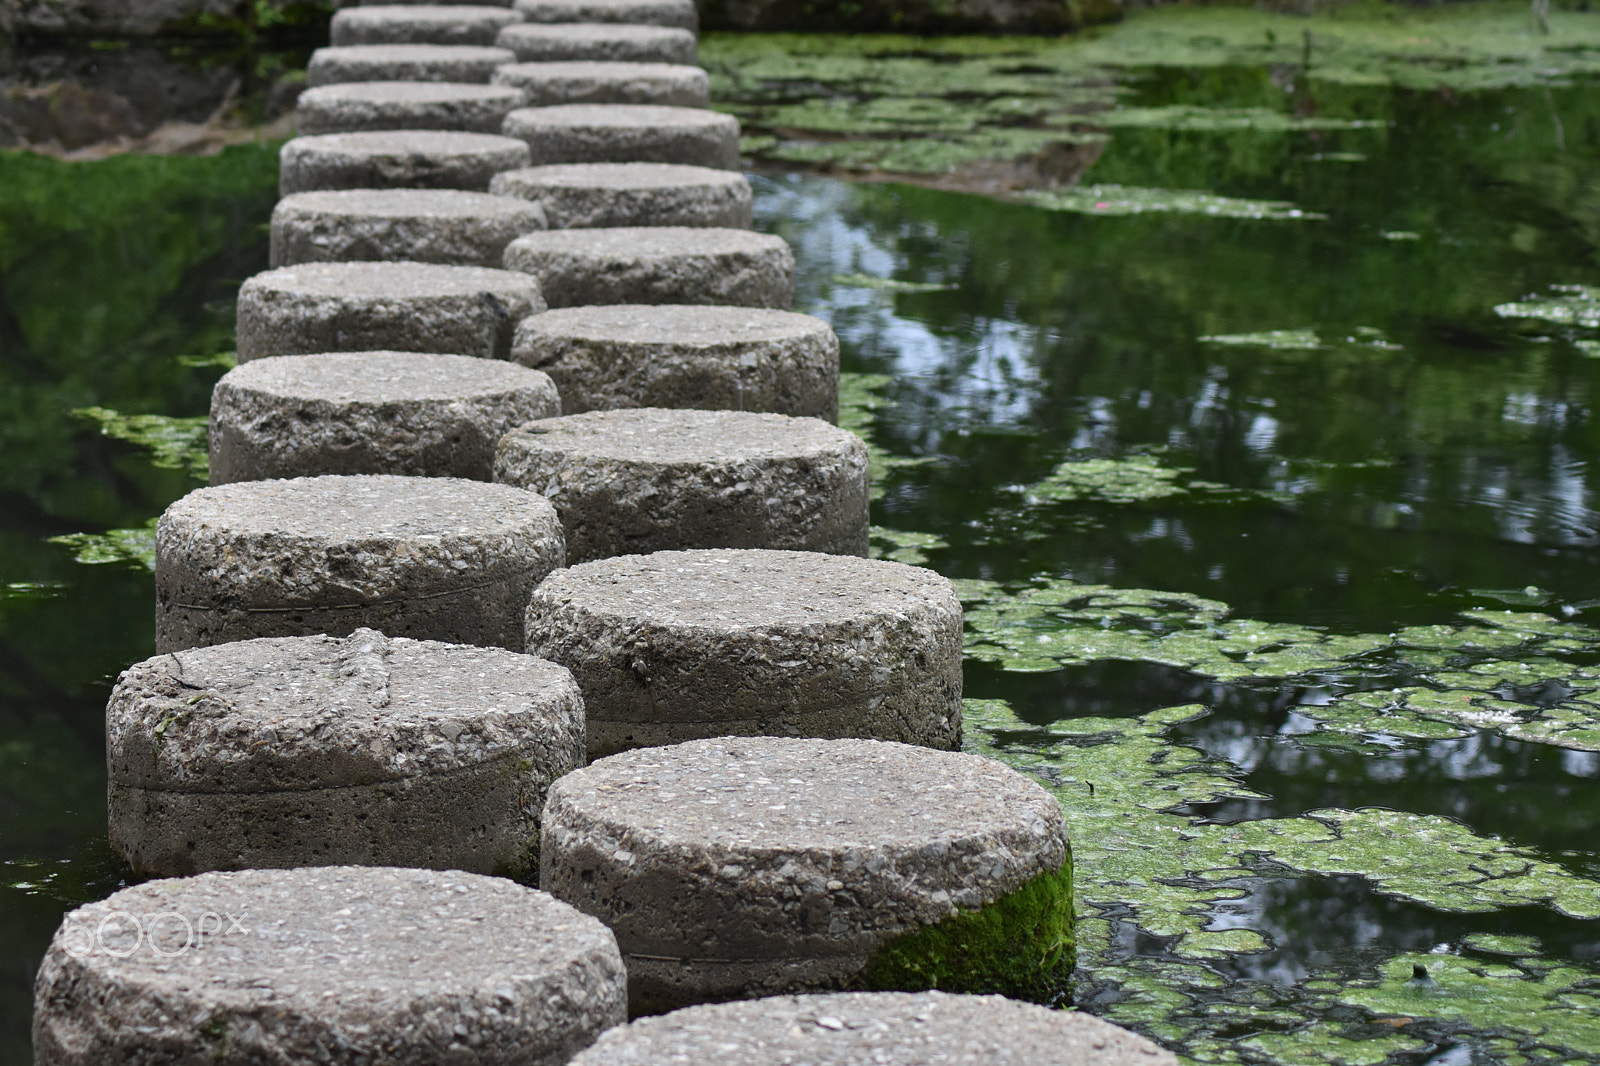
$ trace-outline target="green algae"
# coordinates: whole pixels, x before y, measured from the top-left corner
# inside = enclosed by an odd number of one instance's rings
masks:
[[[1312,329],[1286,329],[1250,333],[1209,335],[1200,337],[1200,341],[1211,344],[1236,347],[1258,347],[1276,350],[1317,350],[1327,347]]]
[[[1293,131],[1363,129],[1382,125],[1375,120],[1299,115],[1259,107],[1241,108],[1204,107],[1195,105],[1169,105],[1158,107],[1137,107],[1119,108],[1090,116],[1095,124],[1111,128],[1148,128],[1178,131],[1230,132],[1247,131],[1278,133]]]
[[[155,530],[157,519],[151,519],[145,527],[114,529],[100,533],[75,533],[48,538],[48,542],[70,548],[76,562],[87,564],[100,564],[117,563],[153,571],[155,566]]]
[[[915,282],[862,274],[837,275],[832,278],[832,284],[847,287],[862,288],[891,293],[927,293],[953,290],[957,287],[953,284],[928,282]]]
[[[899,562],[910,565],[925,566],[929,559],[928,553],[949,547],[944,539],[931,534],[900,531],[878,526],[870,526],[871,557]]]
[[[1041,191],[1025,194],[1026,202],[1048,210],[1107,216],[1122,216],[1152,213],[1193,215],[1221,218],[1260,220],[1319,220],[1327,216],[1301,209],[1288,202],[1244,199],[1216,195],[1203,191],[1142,188],[1111,184],[1083,186],[1060,191]]]
[[[875,442],[871,433],[878,411],[892,402],[882,394],[893,384],[893,379],[886,375],[844,372],[840,374],[839,395],[839,427],[860,435],[868,448],[870,499],[875,500],[884,497],[886,480],[897,469],[924,464],[930,460],[926,457],[895,455]]]
[[[1210,482],[1179,482],[1189,470],[1164,466],[1150,456],[1136,456],[1123,459],[1087,459],[1069,460],[1058,465],[1047,477],[1025,488],[1025,495],[1031,504],[1085,500],[1094,500],[1113,503],[1134,503],[1182,495],[1195,490],[1224,487]]]
[[[1530,297],[1525,300],[1497,305],[1493,309],[1496,315],[1506,318],[1534,319],[1555,324],[1588,328],[1600,328],[1600,289],[1579,285],[1557,285],[1550,288],[1559,295],[1544,297]]]
[[[150,451],[152,465],[163,468],[183,470],[196,480],[205,481],[209,475],[208,436],[208,419],[204,417],[176,417],[146,414],[128,415],[100,407],[87,407],[74,410],[74,414],[98,425],[102,434],[144,447]]]
[[[1480,933],[1469,935],[1463,939],[1463,946],[1472,950],[1495,955],[1518,956],[1536,956],[1540,953],[1541,945],[1538,937],[1516,936],[1499,936],[1491,934]]]

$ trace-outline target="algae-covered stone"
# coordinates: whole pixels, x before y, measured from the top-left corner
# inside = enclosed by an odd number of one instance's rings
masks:
[[[662,226],[554,230],[526,235],[507,246],[505,267],[537,275],[549,307],[562,307],[619,304],[711,304],[789,309],[794,299],[795,261],[787,243],[781,237],[728,228]]]
[[[702,108],[709,106],[709,77],[701,68],[684,64],[571,61],[519,63],[499,67],[491,77],[492,84],[521,89],[526,106],[548,106],[572,104],[607,104],[654,105]]]
[[[304,192],[282,198],[271,217],[269,262],[274,268],[308,262],[401,260],[431,263],[499,267],[507,245],[519,236],[547,228],[543,206],[524,199],[451,189],[351,189]]]
[[[669,226],[751,228],[753,196],[748,180],[738,171],[667,163],[623,162],[539,166],[500,173],[491,181],[490,192],[532,200],[542,205],[551,229]]]
[[[951,749],[961,740],[961,611],[950,583],[934,572],[897,563],[798,552],[719,550],[658,553],[601,560],[555,572],[536,590],[528,608],[528,650],[572,669],[586,697],[591,755],[695,738],[731,735],[783,735],[831,738],[866,737]]]
[[[508,86],[454,83],[373,81],[340,83],[305,90],[296,100],[296,129],[301,136],[382,130],[449,130],[498,135],[506,114],[525,103],[525,96]]]
[[[518,326],[511,355],[516,362],[548,372],[560,390],[563,414],[631,407],[682,408],[768,412],[838,421],[839,344],[829,324],[816,317],[771,309],[691,305],[617,305],[558,309],[524,319]]]
[[[371,44],[319,48],[312,55],[307,67],[307,84],[312,87],[347,82],[382,81],[415,81],[486,84],[497,67],[516,61],[517,57],[505,48],[473,45],[397,44]]]
[[[334,46],[413,44],[493,46],[501,28],[523,21],[520,14],[506,7],[457,4],[405,4],[347,8],[335,13],[330,24],[330,43]]]
[[[699,27],[698,12],[693,0],[518,0],[513,6],[528,22],[543,23],[630,23],[677,27],[695,34]]]
[[[460,479],[357,475],[243,482],[195,490],[166,509],[156,529],[156,648],[164,652],[266,636],[343,635],[365,626],[395,635],[522,650],[523,613],[534,585],[565,560],[561,527],[553,508],[544,498],[515,488]]]
[[[546,309],[537,281],[525,273],[477,267],[404,262],[307,263],[268,271],[244,281],[237,301],[237,349],[240,363],[267,356],[379,350],[412,351],[508,359],[516,322]]]
[[[527,423],[502,439],[496,453],[495,480],[545,494],[561,514],[570,562],[641,552],[686,548],[770,548],[865,556],[868,548],[867,453],[859,437],[820,420],[749,412],[637,408],[583,413]]]
[[[393,188],[434,188],[486,191],[494,174],[530,165],[531,159],[526,143],[514,138],[473,132],[432,130],[381,130],[299,137],[285,143],[280,150],[279,196],[314,190]]]
[[[215,485],[238,481],[334,474],[387,474],[491,479],[495,446],[501,437],[519,424],[559,413],[559,397],[548,375],[501,361],[460,356],[377,351],[369,352],[269,357],[243,364],[224,375],[213,391],[210,420],[210,482]]]
[[[320,867],[296,870],[245,870],[147,882],[67,913],[51,944],[35,982],[33,1045],[37,1066],[105,1066],[110,1063],[200,1062],[228,1066],[276,1062],[381,1062],[395,1066],[434,1066],[443,1055],[462,1066],[559,1066],[625,1017],[625,976],[615,939],[604,926],[541,892],[501,879],[468,873],[367,867]]]
[[[706,109],[647,105],[596,104],[571,104],[513,110],[506,117],[502,133],[527,142],[535,164],[658,162],[738,170],[740,125],[735,117]]]
[[[683,28],[623,23],[539,23],[531,21],[502,29],[495,44],[514,53],[518,62],[586,61],[694,64],[698,60],[695,34]]]
[[[511,651],[387,637],[367,628],[345,637],[314,636],[258,639],[166,654],[134,665],[121,674],[106,711],[110,843],[140,875],[179,876],[220,869],[340,865],[388,865],[502,874],[527,879],[536,873],[538,822],[548,784],[585,763],[584,711],[580,691],[565,668]]]
[[[1037,784],[991,759],[888,742],[748,737],[703,740],[609,756],[556,782],[547,796],[541,842],[541,886],[613,928],[628,966],[630,1011],[637,1014],[715,1000],[832,989],[985,992],[1055,1004],[1068,995],[1073,949],[1070,852],[1058,802]],[[884,954],[915,941],[926,950],[908,956],[887,985],[870,979]]]
[[[690,1062],[702,1066],[878,1066],[884,1063],[947,1066],[1011,1063],[1030,1066],[1179,1066],[1177,1057],[1142,1037],[1081,1011],[1053,1010],[999,996],[953,995],[935,991],[918,993],[854,992],[785,997],[689,1007],[660,1016],[642,1018],[610,1030],[572,1061],[572,1066],[635,1066],[642,1063]]]

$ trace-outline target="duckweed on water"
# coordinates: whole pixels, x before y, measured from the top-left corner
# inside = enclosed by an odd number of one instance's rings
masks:
[[[919,566],[927,565],[930,552],[948,547],[947,541],[930,534],[899,531],[873,525],[870,530],[872,557]]]
[[[1076,459],[1061,463],[1044,479],[1024,490],[1028,501],[1035,504],[1083,500],[1094,500],[1113,503],[1131,503],[1164,498],[1207,489],[1226,489],[1221,484],[1201,481],[1179,482],[1189,470],[1164,466],[1151,457],[1136,456],[1123,459]]]
[[[136,528],[114,529],[101,533],[79,533],[56,536],[48,539],[50,543],[61,545],[71,550],[75,561],[86,564],[122,563],[153,571],[155,564],[155,530],[157,519],[151,519],[146,526]]]
[[[1059,191],[1027,193],[1024,199],[1029,203],[1048,210],[1111,216],[1153,213],[1170,213],[1241,219],[1268,220],[1319,220],[1327,216],[1301,209],[1288,202],[1241,199],[1214,195],[1203,191],[1139,188],[1110,184],[1085,186]]]
[[[1259,347],[1277,350],[1317,350],[1327,347],[1312,329],[1286,329],[1248,333],[1201,336],[1198,340],[1211,344],[1238,347]]]
[[[846,287],[861,288],[892,293],[927,293],[953,290],[957,287],[952,284],[925,282],[913,282],[861,274],[837,275],[832,278],[833,284]]]
[[[97,424],[102,434],[147,448],[151,453],[151,465],[164,468],[184,470],[197,480],[205,481],[209,475],[208,438],[208,419],[204,417],[175,417],[149,414],[127,415],[101,407],[76,408],[73,414]]]
[[[1159,107],[1140,107],[1118,108],[1088,116],[1095,125],[1111,128],[1148,128],[1182,131],[1224,132],[1251,131],[1270,133],[1311,130],[1336,130],[1373,128],[1382,124],[1374,120],[1297,115],[1260,108],[1211,108],[1192,105],[1170,105]]]
[[[1494,312],[1501,317],[1533,319],[1556,324],[1589,328],[1600,328],[1600,290],[1581,285],[1556,285],[1552,290],[1563,295],[1541,298],[1531,297],[1523,301],[1501,304],[1494,307]]]

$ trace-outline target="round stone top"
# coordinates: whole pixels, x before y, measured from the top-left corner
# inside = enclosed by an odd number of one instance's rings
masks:
[[[547,661],[501,649],[388,637],[369,628],[344,637],[312,636],[255,639],[165,654],[131,666],[121,675],[106,710],[107,759],[111,777],[123,785],[184,792],[243,793],[354,786],[466,769],[582,729],[581,694],[568,670]]]
[[[515,256],[557,255],[581,259],[664,260],[687,256],[787,253],[787,244],[781,237],[740,229],[709,227],[618,227],[543,231],[522,236],[508,246],[506,263],[511,266]]]
[[[360,71],[391,72],[402,69],[408,71],[408,80],[463,81],[460,72],[464,70],[481,71],[481,81],[486,82],[495,67],[515,62],[517,55],[502,47],[470,45],[402,44],[371,44],[322,47],[313,53],[307,69],[307,82],[312,86],[350,80],[373,80],[360,75]]]
[[[757,460],[772,462],[830,452],[853,453],[862,446],[859,436],[818,419],[752,412],[649,408],[632,408],[587,412],[530,422],[509,433],[502,446],[572,454],[577,457],[654,465],[736,464]]]
[[[186,1045],[203,1018],[221,1019],[231,1061],[309,1061],[340,1045],[399,1066],[422,1066],[470,1035],[486,1061],[565,1061],[552,1053],[588,1043],[584,1033],[622,1019],[624,972],[613,934],[600,923],[545,894],[505,879],[458,872],[374,867],[317,867],[208,873],[135,885],[67,914],[47,957],[40,983],[68,982],[101,1017],[83,1020],[87,1030],[135,1024],[154,1028],[151,1047]],[[162,919],[140,923],[119,918],[119,914]]]
[[[492,219],[525,220],[531,204],[525,199],[455,189],[380,189],[319,190],[292,194],[281,199],[274,210],[274,216],[294,214],[325,214],[346,217],[356,216],[374,218],[401,219],[431,218],[444,219]]]
[[[605,22],[630,22],[681,27],[692,32],[698,28],[698,14],[693,0],[516,0],[515,9],[531,22],[560,23]]]
[[[737,120],[731,116],[706,109],[642,104],[567,104],[513,110],[507,115],[505,128],[507,136],[519,136],[514,130],[525,130],[543,127],[609,129],[638,128],[687,128],[713,126],[737,125]]]
[[[298,98],[297,107],[337,105],[343,103],[390,105],[422,105],[461,102],[520,102],[522,94],[512,86],[468,83],[401,81],[367,81],[363,82],[344,82],[307,89]],[[346,13],[361,9],[346,9]]]
[[[591,615],[607,615],[671,629],[774,630],[864,619],[926,613],[932,603],[959,614],[959,602],[949,581],[933,571],[895,562],[807,552],[754,549],[700,549],[613,557],[584,563],[553,572],[534,592],[535,601],[569,604]]]
[[[502,172],[494,177],[492,187],[508,195],[530,197],[542,188],[561,188],[629,191],[636,190],[676,189],[697,186],[743,186],[748,182],[741,173],[708,167],[665,163],[640,162],[636,163],[584,163],[545,165]]]
[[[529,89],[529,102],[534,103],[541,94],[533,90],[548,86],[564,85],[568,90],[595,97],[592,102],[611,103],[647,103],[661,100],[673,104],[704,107],[709,101],[709,80],[705,71],[696,66],[674,63],[569,60],[516,63],[498,67],[490,77],[494,84],[520,87]],[[638,94],[649,94],[639,99],[630,98]]]
[[[522,21],[522,15],[505,7],[462,4],[385,4],[343,9],[335,13],[330,23],[330,38],[334,46],[395,43],[451,43],[492,44],[499,28]]]
[[[963,996],[934,991],[921,993],[845,993],[771,998],[694,1006],[611,1029],[571,1061],[571,1066],[629,1066],[681,1062],[704,1066],[878,1066],[887,1062],[899,1066],[1179,1066],[1176,1056],[1144,1038],[1080,1011],[1051,1009],[1001,996]]]
[[[300,155],[322,153],[352,156],[433,155],[439,156],[484,154],[493,155],[527,149],[523,142],[501,135],[449,130],[372,130],[298,137],[286,142],[280,153],[286,162]]]
[[[454,402],[479,395],[498,395],[521,389],[543,392],[550,388],[546,374],[504,361],[467,356],[383,351],[264,357],[244,363],[226,373],[218,384],[300,401],[321,401],[341,404],[374,405],[419,401]]]
[[[267,271],[247,279],[241,287],[241,294],[261,292],[338,299],[399,301],[443,297],[471,297],[486,292],[515,292],[540,303],[537,282],[527,273],[483,267],[405,262],[361,262],[306,263]]]
[[[515,52],[519,59],[626,59],[633,56],[653,62],[693,63],[696,58],[696,37],[684,28],[627,23],[539,23],[531,21],[505,27],[497,37],[496,46]]]
[[[712,305],[611,305],[555,309],[524,319],[518,327],[518,346],[532,343],[539,337],[557,337],[626,344],[668,345],[674,348],[714,347],[745,343],[773,342],[809,336],[825,337],[832,332],[827,322],[813,316],[781,310]]]
[[[727,853],[832,852],[854,848],[882,849],[892,854],[926,853],[940,845],[968,848],[982,840],[984,851],[1003,841],[1019,856],[1050,851],[1065,860],[1059,803],[1037,783],[996,761],[976,755],[875,740],[823,740],[781,737],[724,737],[612,754],[555,782],[546,809],[558,809],[565,824],[614,825],[639,850],[644,843],[669,854],[712,847]]]

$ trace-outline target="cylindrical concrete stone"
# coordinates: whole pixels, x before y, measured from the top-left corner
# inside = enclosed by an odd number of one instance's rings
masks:
[[[510,64],[497,69],[491,78],[491,84],[521,89],[526,106],[534,107],[582,104],[652,105],[703,108],[710,106],[709,78],[702,68],[681,64],[578,62],[535,62]]]
[[[307,85],[313,87],[346,82],[386,81],[410,81],[487,84],[495,68],[518,61],[516,55],[500,47],[465,45],[394,44],[390,45],[355,45],[319,48],[312,55],[307,68]]]
[[[559,413],[560,400],[548,375],[501,361],[461,356],[379,351],[371,352],[268,357],[243,364],[225,374],[213,390],[210,412],[210,484],[217,485],[240,481],[336,474],[387,474],[492,480],[494,451],[500,438],[520,424]]]
[[[527,21],[539,23],[630,23],[677,27],[697,34],[699,27],[698,13],[693,0],[518,0],[513,6]]]
[[[868,455],[860,437],[819,420],[748,412],[637,408],[583,413],[528,423],[502,438],[496,454],[495,480],[545,494],[561,513],[570,563],[635,553],[688,548],[768,548],[865,556],[868,549]]]
[[[509,86],[430,82],[398,82],[377,81],[341,83],[305,90],[296,103],[296,128],[300,135],[312,135],[385,130],[449,130],[498,135],[506,114],[524,104],[526,95]]]
[[[239,291],[236,320],[237,355],[241,363],[266,356],[385,350],[410,351],[508,359],[517,321],[546,309],[537,282],[526,273],[477,267],[404,262],[307,263],[268,271],[246,280]]]
[[[751,228],[753,194],[747,179],[737,171],[662,163],[582,163],[542,166],[503,172],[491,180],[490,192],[536,201],[543,206],[550,229],[668,226]]]
[[[621,227],[600,229],[556,230],[526,235],[507,246],[505,267],[537,275],[546,301],[552,307],[618,304],[712,304],[789,309],[794,301],[795,260],[786,242],[778,237],[739,229],[686,227]]]
[[[520,198],[449,189],[351,189],[297,193],[279,200],[271,217],[269,262],[273,268],[311,262],[396,260],[499,268],[507,245],[519,236],[546,229],[546,214],[542,205]]]
[[[382,1063],[388,1066],[559,1066],[625,1017],[625,975],[614,938],[604,926],[541,892],[501,879],[467,873],[368,867],[322,867],[296,870],[245,870],[147,882],[67,913],[47,953],[35,983],[33,1041],[35,1066],[183,1063],[248,1066],[266,1063]]]
[[[405,4],[347,8],[335,13],[330,23],[330,44],[336,46],[399,44],[471,45],[493,46],[501,29],[523,21],[521,14],[502,6],[472,6],[460,4]]]
[[[198,489],[166,508],[156,530],[156,649],[165,652],[267,636],[344,635],[364,626],[397,636],[520,650],[525,642],[523,613],[534,586],[564,561],[563,537],[555,511],[543,497],[505,486],[459,479],[358,475],[244,482]]]
[[[962,612],[950,582],[931,571],[896,563],[798,552],[703,550],[627,556],[582,564],[553,573],[534,593],[528,611],[528,650],[572,669],[585,695],[591,755],[698,738],[737,735],[877,738],[948,749],[960,746]]]
[[[824,990],[983,992],[1054,1004],[1067,998],[1074,956],[1070,851],[1058,801],[1038,784],[993,759],[881,741],[727,737],[611,755],[557,781],[547,796],[541,838],[541,887],[612,928],[628,968],[630,1012],[637,1015],[710,1001]]]
[[[672,163],[732,170],[739,170],[739,125],[735,117],[704,109],[647,105],[598,104],[573,104],[512,110],[506,117],[502,133],[527,142],[535,165],[570,163]]]
[[[497,37],[496,46],[514,53],[518,62],[588,61],[693,64],[697,62],[696,34],[683,28],[623,23],[577,23],[543,24],[530,21],[506,27]]]
[[[525,141],[496,135],[461,131],[393,130],[331,134],[293,138],[280,148],[280,197],[308,191],[347,189],[410,188],[454,189],[485,192],[495,173],[527,166],[532,159]]]
[[[165,877],[228,869],[345,865],[457,869],[512,877],[530,883],[537,875],[538,821],[550,782],[586,763],[583,702],[572,675],[555,664],[506,650],[389,637],[360,628],[348,637],[313,636],[257,639],[167,654],[133,665],[121,675],[106,710],[109,832],[112,848],[139,874]]]
[[[613,1028],[573,1059],[571,1066],[639,1066],[657,1063],[692,1063],[696,1066],[853,1066],[1058,1066],[1180,1066],[1175,1055],[1144,1038],[1084,1012],[1056,1010],[999,996],[954,995],[945,993],[844,992],[695,1006]]]
[[[768,309],[693,305],[617,305],[560,309],[524,319],[518,326],[511,358],[550,375],[560,393],[563,413],[643,407],[766,412],[838,421],[839,344],[828,323],[812,316]]]

